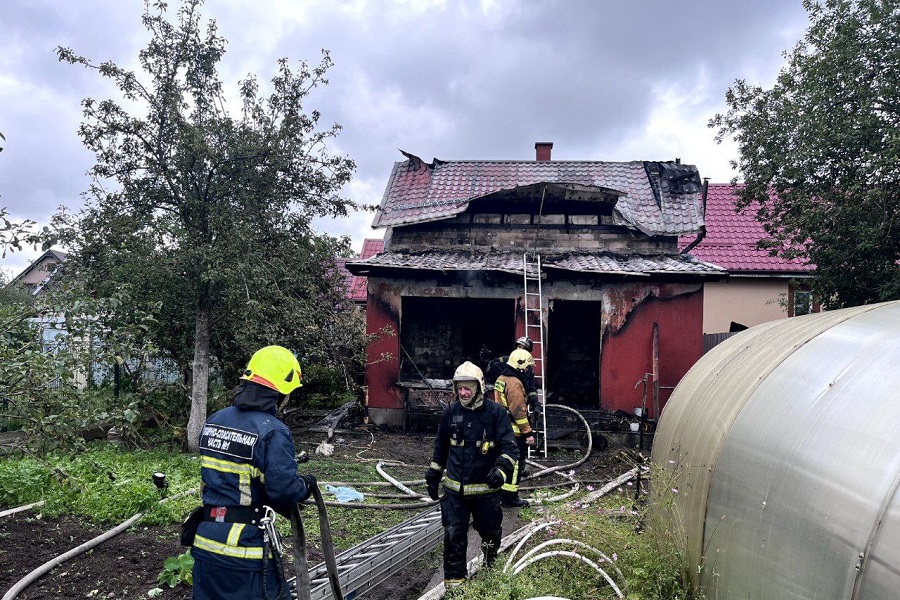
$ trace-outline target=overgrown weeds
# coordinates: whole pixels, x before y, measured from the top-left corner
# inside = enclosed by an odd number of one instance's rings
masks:
[[[522,517],[548,519],[554,524],[535,534],[514,557],[509,569],[504,569],[510,555],[502,555],[493,569],[480,572],[453,595],[454,600],[471,600],[487,598],[506,600],[547,596],[577,600],[611,599],[620,597],[609,580],[587,562],[571,554],[581,555],[603,570],[625,598],[634,600],[665,599],[701,600],[701,596],[691,589],[683,555],[676,542],[645,527],[649,507],[645,504],[635,504],[633,483],[618,492],[591,502],[581,500],[523,511]],[[531,556],[546,553],[552,554],[524,566],[517,575],[512,574],[517,564],[524,565],[527,552],[550,540],[575,540],[571,542],[551,543]]]

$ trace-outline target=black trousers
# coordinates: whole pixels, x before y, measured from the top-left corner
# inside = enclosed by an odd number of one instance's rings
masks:
[[[467,576],[466,563],[467,545],[470,520],[475,530],[481,537],[483,550],[489,563],[492,563],[499,548],[502,537],[502,520],[503,516],[498,493],[469,496],[459,496],[446,491],[440,502],[444,538],[444,579],[463,579]]]

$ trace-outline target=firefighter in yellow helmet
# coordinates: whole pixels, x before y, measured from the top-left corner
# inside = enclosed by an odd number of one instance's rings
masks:
[[[518,448],[517,464],[511,479],[504,483],[501,489],[501,503],[503,507],[512,508],[528,507],[529,503],[519,497],[519,485],[527,456],[528,447],[535,445],[535,436],[528,419],[527,396],[523,376],[534,363],[532,355],[523,348],[517,348],[510,355],[494,385],[494,400],[506,408],[510,419]]]
[[[443,483],[445,494],[440,499],[442,522],[444,526],[444,582],[447,591],[465,581],[469,521],[481,537],[485,563],[490,568],[497,557],[502,536],[502,513],[498,490],[513,474],[517,450],[507,415],[497,403],[484,400],[485,387],[482,370],[468,360],[457,368],[453,378],[453,384],[458,401],[451,402],[444,410],[435,440],[433,459],[425,477],[430,498],[439,499],[439,488],[444,470],[446,474]]]
[[[200,436],[202,495],[203,506],[191,553],[194,559],[193,580],[193,600],[242,600],[250,598],[282,598],[287,589],[280,558],[273,551],[270,538],[264,534],[261,521],[268,507],[283,515],[289,514],[291,505],[306,500],[317,483],[315,476],[298,474],[294,443],[288,427],[276,417],[276,412],[302,384],[301,367],[295,356],[287,349],[279,346],[267,346],[257,351],[249,361],[232,406],[216,412],[206,422]]]

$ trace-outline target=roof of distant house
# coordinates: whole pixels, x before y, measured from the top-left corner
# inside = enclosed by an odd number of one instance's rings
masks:
[[[61,251],[52,249],[48,249],[35,259],[21,272],[12,279],[9,284],[24,283],[30,286],[37,286],[37,292],[47,279],[48,275],[47,269],[41,267],[52,266],[64,262],[66,258],[67,254]]]
[[[690,254],[700,259],[723,266],[732,274],[749,273],[806,273],[815,270],[815,266],[798,259],[789,260],[779,257],[769,255],[767,251],[758,249],[756,245],[759,240],[767,237],[762,225],[755,218],[755,209],[752,205],[741,212],[736,212],[735,207],[736,198],[734,193],[740,186],[735,187],[730,184],[709,184],[706,211],[706,236],[698,245],[691,250]],[[679,239],[679,247],[684,248],[694,240],[696,236],[684,236]]]
[[[336,263],[342,274],[344,275],[347,292],[347,298],[353,302],[360,303],[365,303],[367,300],[367,278],[363,275],[353,275],[346,268],[346,263],[350,261],[370,258],[380,253],[384,250],[384,241],[376,239],[365,239],[362,248],[359,259],[347,258],[337,258]]]
[[[602,190],[618,197],[613,210],[614,224],[630,227],[651,235],[679,235],[697,232],[703,224],[701,185],[696,167],[680,163],[643,161],[621,162],[536,160],[532,161],[469,160],[445,161],[434,159],[432,163],[426,163],[414,155],[404,152],[407,160],[395,163],[387,185],[383,199],[372,226],[381,227],[406,225],[450,218],[465,211],[472,200],[489,198],[494,194],[543,183],[582,189]]]

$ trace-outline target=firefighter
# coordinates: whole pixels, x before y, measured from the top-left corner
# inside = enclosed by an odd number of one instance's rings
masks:
[[[191,553],[195,561],[193,571],[193,600],[272,600],[290,597],[278,554],[273,552],[274,542],[261,526],[266,515],[274,517],[272,510],[288,516],[291,505],[306,500],[317,483],[315,476],[298,474],[294,444],[288,427],[276,418],[276,412],[286,404],[292,392],[301,386],[301,368],[295,356],[287,349],[279,346],[269,346],[256,351],[243,374],[233,405],[217,412],[206,421],[200,436],[203,517],[198,526]]]
[[[522,373],[520,377],[525,387],[529,411],[538,412],[540,407],[534,374],[533,360],[532,365]],[[503,369],[509,358],[508,356],[502,356],[498,358],[490,359],[490,351],[483,347],[481,355],[482,360],[487,362],[485,377],[487,383],[493,385]],[[515,342],[515,349],[522,349],[526,351],[530,354],[533,350],[534,343],[532,339],[526,336],[521,336]]]
[[[512,352],[500,375],[494,385],[494,399],[507,410],[518,448],[516,465],[512,477],[502,485],[501,503],[504,508],[520,508],[530,506],[527,501],[519,497],[519,484],[525,464],[529,446],[535,446],[535,436],[528,419],[527,399],[523,377],[529,367],[533,367],[533,356],[523,348],[518,348]]]
[[[453,385],[458,402],[451,402],[444,410],[436,437],[433,458],[425,476],[429,496],[436,501],[439,496],[439,486],[445,469],[444,494],[440,501],[444,538],[444,588],[449,590],[461,584],[467,575],[466,560],[469,523],[471,518],[474,528],[481,536],[485,565],[492,566],[497,556],[502,536],[502,513],[499,496],[500,487],[512,476],[515,467],[517,450],[509,420],[502,406],[484,399],[485,385],[481,369],[467,360],[455,370]]]

